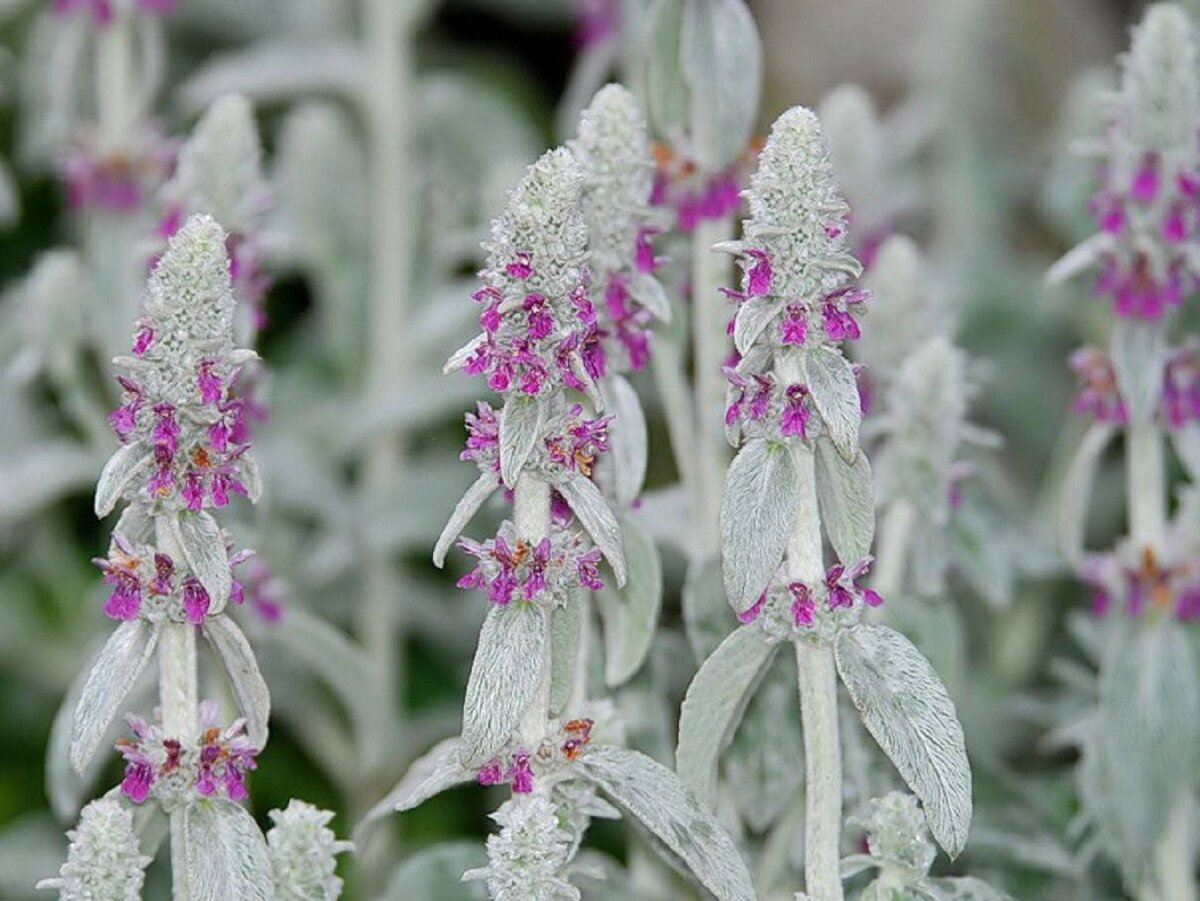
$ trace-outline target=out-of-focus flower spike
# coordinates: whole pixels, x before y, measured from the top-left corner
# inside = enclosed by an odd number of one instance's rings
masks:
[[[328,826],[334,814],[293,798],[286,809],[270,811],[269,815],[274,825],[266,834],[275,882],[275,898],[279,901],[334,901],[341,896],[343,881],[336,875],[337,855],[353,849],[352,842],[337,840],[335,833]]]

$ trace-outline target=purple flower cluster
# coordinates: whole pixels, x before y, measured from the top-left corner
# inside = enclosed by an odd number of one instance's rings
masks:
[[[608,428],[612,418],[608,416],[586,418],[582,404],[573,404],[564,413],[552,417],[544,429],[539,451],[535,452],[527,466],[546,475],[554,475],[570,471],[590,477],[597,457],[608,450]],[[465,414],[467,437],[460,459],[474,463],[481,472],[494,472],[500,480],[499,441],[501,411],[497,412],[489,403],[479,401],[475,412]]]
[[[884,599],[872,589],[857,584],[868,571],[873,558],[867,557],[848,568],[839,562],[827,569],[824,580],[820,584],[810,585],[800,581],[774,583],[764,591],[752,606],[738,615],[739,621],[745,624],[757,621],[774,597],[787,606],[789,624],[797,629],[808,629],[817,624],[819,605],[823,603],[825,610],[832,613],[841,610],[849,611],[864,604],[873,608],[882,605]]]
[[[109,26],[116,17],[116,0],[52,0],[51,8],[54,15],[62,17],[82,11],[88,12],[96,26]],[[166,14],[172,11],[176,4],[176,0],[136,0],[135,7],[139,10],[159,14]]]
[[[1128,408],[1120,393],[1112,363],[1107,354],[1097,348],[1084,347],[1073,353],[1070,364],[1081,386],[1074,405],[1075,412],[1093,417],[1098,422],[1124,426],[1129,422]],[[1163,383],[1157,419],[1164,428],[1179,429],[1192,422],[1200,421],[1200,344],[1191,342],[1173,351],[1167,358],[1163,370]]]
[[[1140,559],[1135,564],[1114,554],[1096,554],[1085,557],[1077,571],[1082,580],[1092,586],[1091,608],[1094,614],[1102,617],[1115,609],[1122,610],[1129,618],[1138,618],[1151,613],[1172,614],[1181,621],[1200,620],[1200,566],[1194,558],[1171,563],[1159,560],[1149,547],[1143,548]]]
[[[119,739],[115,746],[127,763],[120,791],[134,803],[141,804],[152,794],[164,801],[179,803],[199,797],[223,796],[235,802],[247,798],[246,774],[256,768],[257,749],[251,746],[244,733],[245,720],[239,719],[223,730],[217,724],[217,705],[210,700],[199,704],[199,718],[202,731],[198,741],[165,735],[160,723],[150,724],[140,717],[128,714],[127,719],[135,739]]]
[[[173,165],[177,148],[175,143],[165,140],[155,125],[146,125],[132,144],[119,150],[102,149],[98,136],[90,131],[67,153],[61,164],[60,172],[65,188],[68,207],[75,214],[96,211],[119,214],[129,214],[138,211],[166,180]]]
[[[509,783],[514,794],[528,794],[533,791],[535,775],[549,770],[564,763],[577,760],[591,740],[591,733],[595,722],[591,719],[581,718],[567,721],[556,733],[546,738],[536,752],[531,753],[527,749],[519,748],[512,753],[491,759],[481,768],[476,777],[478,783],[487,786]]]
[[[737,367],[726,367],[725,372],[730,386],[724,424],[733,434],[750,435],[760,434],[773,438],[796,438],[805,441],[809,436],[809,423],[814,411],[809,390],[805,385],[797,383],[782,385],[771,372],[739,372]]]
[[[580,536],[558,529],[535,544],[518,537],[511,522],[505,521],[495,538],[481,543],[465,538],[460,541],[460,547],[479,561],[474,569],[459,579],[458,587],[486,591],[490,602],[505,607],[515,600],[549,606],[560,603],[575,585],[595,591],[603,587],[598,570],[601,553],[597,548],[589,548]]]
[[[670,208],[674,211],[675,227],[683,233],[692,233],[701,222],[721,219],[735,213],[741,205],[741,182],[745,171],[753,166],[757,153],[757,145],[753,144],[737,162],[725,170],[714,174],[703,173],[693,161],[677,153],[668,144],[656,143],[652,146],[657,170],[649,202],[654,206]]]

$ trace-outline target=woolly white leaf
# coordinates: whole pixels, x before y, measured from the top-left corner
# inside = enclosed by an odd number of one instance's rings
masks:
[[[468,841],[437,843],[405,856],[405,860],[394,869],[386,889],[378,901],[487,901],[487,886],[482,882],[461,882],[464,871],[485,867],[487,860],[486,853],[481,843]]]
[[[671,318],[671,309],[670,302],[662,285],[657,279],[648,273],[637,272],[632,275],[629,288],[631,296],[650,312],[659,322],[668,322]]]
[[[582,776],[596,784],[620,808],[641,823],[683,862],[698,881],[720,901],[753,901],[755,893],[747,868],[731,838],[712,813],[703,807],[672,771],[639,752],[617,747],[603,746],[589,750],[578,763]]]
[[[680,42],[682,73],[692,95],[691,133],[698,161],[706,171],[717,171],[731,164],[744,149],[752,131],[758,111],[762,76],[762,47],[753,17],[742,0],[692,0],[684,5]]]
[[[221,800],[202,800],[185,807],[177,814],[183,818],[183,856],[185,871],[181,875],[187,885],[189,901],[272,901],[273,878],[266,843],[256,823],[247,811],[232,802]]]
[[[619,586],[626,583],[626,567],[621,540],[621,531],[616,519],[600,491],[592,481],[578,472],[572,471],[554,485],[611,566]]]
[[[714,558],[690,561],[681,595],[681,603],[687,637],[697,664],[703,662],[736,626],[737,622],[726,599],[722,581],[720,559]]]
[[[724,587],[728,601],[739,614],[755,603],[782,561],[797,513],[799,482],[793,457],[786,446],[759,438],[749,441],[734,459],[727,472],[721,512]]]
[[[131,481],[149,464],[154,454],[136,442],[119,448],[105,463],[97,483],[94,500],[94,510],[97,517],[102,518],[109,514]]]
[[[646,67],[644,73],[647,110],[651,122],[658,135],[664,137],[686,127],[689,115],[688,89],[682,79],[680,35],[684,3],[680,0],[658,0],[647,11],[645,27],[645,50],[643,57]]]
[[[487,340],[487,335],[482,333],[477,335],[453,353],[443,366],[443,374],[449,374],[462,368],[475,353],[478,348]]]
[[[775,654],[778,645],[767,641],[760,628],[754,624],[740,627],[730,634],[702,664],[689,686],[680,710],[678,746],[676,750],[676,770],[684,784],[692,790],[701,803],[713,808],[716,800],[718,758],[731,739],[752,696]]]
[[[551,675],[549,699],[549,712],[551,716],[559,716],[566,707],[575,684],[577,664],[580,652],[584,617],[588,614],[583,596],[583,589],[578,588],[569,592],[563,606],[554,608],[550,613],[551,649]]]
[[[1131,420],[1135,422],[1147,422],[1151,420],[1158,406],[1162,391],[1163,371],[1167,350],[1163,328],[1160,323],[1122,320],[1113,327],[1111,342],[1111,358],[1114,372],[1122,397],[1127,403]]]
[[[1097,422],[1090,426],[1072,460],[1063,482],[1059,503],[1059,526],[1060,546],[1067,561],[1075,560],[1083,552],[1088,511],[1097,470],[1102,456],[1116,434],[1116,429],[1110,424]]]
[[[774,297],[756,296],[748,299],[740,305],[735,319],[733,336],[735,347],[741,355],[745,355],[758,340],[763,331],[768,327],[781,310],[780,304]]]
[[[633,503],[641,492],[647,468],[647,433],[645,417],[638,395],[623,376],[614,375],[609,382],[609,390],[606,394],[607,405],[614,417],[609,429],[610,454],[615,472],[614,490],[619,507],[626,508]]]
[[[825,437],[816,441],[815,466],[816,486],[822,524],[839,559],[848,566],[869,555],[874,534],[875,514],[871,469],[865,454],[860,451],[852,463],[848,464]]]
[[[839,631],[835,646],[837,669],[867,729],[890,758],[905,781],[923,803],[933,836],[952,858],[957,856],[965,845],[972,815],[971,774],[962,731],[953,702],[932,667],[906,637],[884,626],[865,624]]]
[[[158,629],[138,619],[124,622],[117,627],[94,660],[76,706],[70,753],[71,762],[78,774],[83,775],[110,723],[121,707],[123,701],[136,682],[153,652],[158,638]]]
[[[1180,625],[1166,617],[1157,622],[1141,622],[1121,631],[1101,669],[1099,759],[1105,775],[1105,794],[1111,798],[1103,825],[1129,877],[1137,874],[1147,863],[1183,786],[1192,782],[1196,769],[1196,750],[1200,745],[1200,687],[1196,681],[1197,657],[1189,636]]]
[[[521,601],[505,606],[491,606],[482,628],[466,690],[460,756],[463,766],[477,770],[506,744],[538,691],[545,659],[546,630],[543,611]]]
[[[1096,265],[1105,254],[1111,251],[1113,244],[1113,237],[1107,233],[1103,232],[1089,238],[1073,248],[1051,266],[1046,275],[1047,281],[1052,284],[1060,284]]]
[[[1176,452],[1187,471],[1190,479],[1194,483],[1200,483],[1200,426],[1193,422],[1185,425],[1181,428],[1171,430],[1171,438]]]
[[[542,406],[537,400],[513,395],[507,399],[500,419],[499,434],[499,448],[502,480],[507,487],[513,488],[533,449],[541,431]]]
[[[429,751],[413,762],[405,774],[393,789],[370,810],[356,828],[356,839],[369,824],[391,813],[411,810],[430,798],[451,787],[475,779],[475,773],[463,766],[460,759],[461,743],[457,737],[443,739]]]
[[[856,380],[850,364],[840,352],[818,346],[803,357],[806,379],[814,404],[828,431],[829,437],[838,451],[848,463],[853,461],[858,451],[858,431],[862,416],[861,403]]]
[[[619,593],[608,589],[595,595],[604,625],[605,649],[605,679],[609,687],[617,687],[630,679],[642,665],[653,641],[662,597],[662,571],[657,549],[651,536],[632,518],[622,517],[621,527],[628,568],[627,582]]]
[[[203,627],[203,632],[222,662],[241,711],[246,720],[247,736],[252,746],[261,751],[267,743],[270,708],[270,696],[253,651],[243,632],[233,620],[224,615],[207,617]]]
[[[223,610],[229,598],[232,581],[232,576],[225,542],[219,525],[207,511],[196,513],[184,512],[166,518],[166,527],[170,536],[178,546],[191,572],[201,583],[210,597],[209,615],[216,615]]]
[[[450,548],[470,520],[499,486],[495,473],[490,471],[481,474],[460,499],[438,539],[433,554],[433,561],[440,569]]]
[[[261,473],[256,459],[248,454],[242,457],[240,461],[242,480],[246,488],[246,497],[252,503],[257,503],[261,498],[263,490],[263,483]]]

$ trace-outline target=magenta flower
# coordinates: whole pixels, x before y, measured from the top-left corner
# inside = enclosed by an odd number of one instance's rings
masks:
[[[491,603],[506,606],[519,597],[522,601],[550,605],[562,603],[573,586],[580,585],[594,589],[602,586],[597,568],[600,557],[599,551],[585,546],[581,537],[558,529],[535,545],[517,536],[511,522],[505,521],[494,539],[481,543],[465,538],[459,542],[460,547],[478,560],[476,567],[457,581],[459,588],[485,590]]]

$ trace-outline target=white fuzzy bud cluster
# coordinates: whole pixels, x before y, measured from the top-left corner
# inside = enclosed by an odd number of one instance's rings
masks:
[[[936,856],[936,849],[928,833],[926,817],[915,796],[898,792],[891,792],[881,798],[875,798],[869,802],[867,815],[855,821],[865,829],[869,852],[885,870],[900,871],[918,880],[928,873]]]
[[[595,273],[632,271],[635,242],[650,213],[648,201],[652,187],[654,168],[645,121],[633,95],[621,85],[610,84],[600,90],[581,116],[578,137],[568,145],[579,161],[584,174],[582,205],[590,236],[591,265]]]
[[[266,191],[262,171],[262,150],[252,106],[244,96],[234,94],[224,96],[215,101],[201,119],[180,151],[175,175],[164,189],[164,197],[180,205],[187,213],[205,213],[214,217],[231,232],[244,234],[252,231],[255,220],[263,208]]]
[[[1143,151],[1156,151],[1166,154],[1181,152],[1190,156],[1195,155],[1195,126],[1200,117],[1200,74],[1193,26],[1186,11],[1174,3],[1158,3],[1148,9],[1140,25],[1134,29],[1130,52],[1125,59],[1121,103],[1128,118],[1129,138]]]
[[[501,826],[500,832],[487,839],[488,868],[466,872],[463,879],[486,879],[490,897],[496,901],[554,901],[580,898],[580,892],[565,879],[564,870],[569,862],[573,843],[568,833],[563,829],[555,806],[542,795],[515,795],[490,816]]]
[[[855,84],[844,84],[834,89],[822,99],[818,112],[831,158],[854,214],[854,230],[868,229],[877,224],[888,205],[885,196],[888,189],[883,149],[887,146],[873,101],[863,88]]]
[[[335,833],[327,827],[334,814],[293,798],[285,810],[271,810],[269,815],[274,825],[266,834],[275,882],[275,898],[279,901],[337,901],[344,885],[336,873],[336,855],[352,849],[352,843],[337,840]]]
[[[902,497],[915,504],[934,523],[944,522],[947,515],[954,465],[962,438],[968,403],[966,355],[945,337],[937,336],[929,339],[904,361],[888,393],[884,419],[889,438],[879,460],[879,480],[883,495],[891,499]]]
[[[146,867],[151,859],[141,854],[130,811],[117,802],[109,799],[101,799],[92,802],[83,809],[77,828],[66,833],[69,840],[68,859],[60,869],[60,877],[41,881],[37,888],[58,890],[61,901],[140,901]]]
[[[944,333],[948,329],[944,306],[930,289],[930,281],[926,261],[914,241],[905,235],[896,234],[889,238],[880,248],[872,267],[863,280],[875,299],[871,311],[871,328],[866,329],[855,348],[855,358],[866,365],[873,386],[891,377],[900,367],[905,359],[929,336]]]

